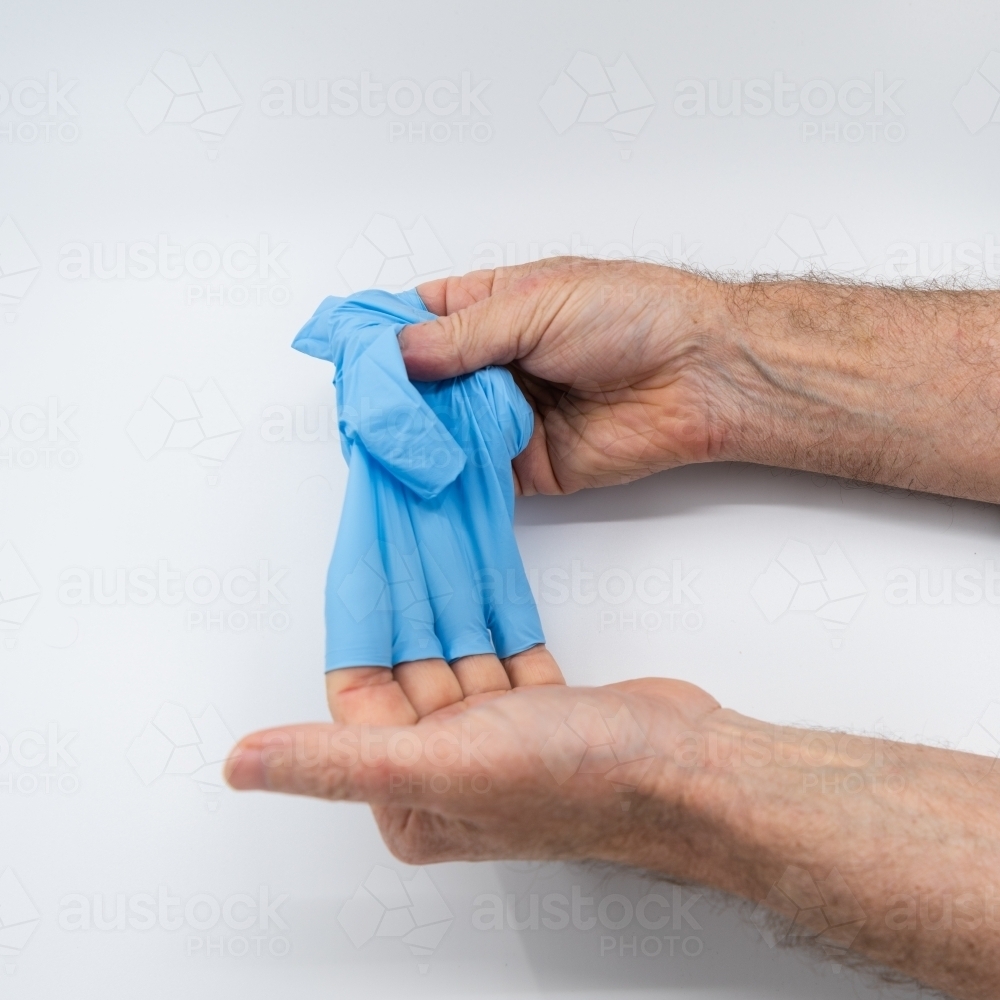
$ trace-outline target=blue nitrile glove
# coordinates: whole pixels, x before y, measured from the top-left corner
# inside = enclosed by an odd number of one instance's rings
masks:
[[[514,499],[511,461],[527,444],[533,430],[533,412],[507,370],[497,367],[438,382],[410,383],[396,339],[403,326],[433,319],[415,290],[397,295],[372,289],[346,298],[327,297],[292,343],[297,350],[334,363],[341,448],[349,466],[349,479],[326,589],[326,670],[363,665],[393,666],[404,661],[438,656],[450,662],[465,655],[494,652],[502,659],[545,640],[513,532]]]

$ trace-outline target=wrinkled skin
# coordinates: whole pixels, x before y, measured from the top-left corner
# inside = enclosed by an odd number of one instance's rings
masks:
[[[662,268],[565,259],[435,281],[419,287],[424,303],[440,320],[404,329],[399,340],[411,379],[438,379],[495,364],[509,364],[537,415],[531,443],[514,462],[515,485],[520,493],[567,493],[586,486],[626,482],[670,466],[709,457],[710,445],[704,388],[690,363],[702,335],[688,275]],[[685,684],[649,680],[589,692],[570,691],[551,653],[539,645],[502,663],[493,655],[469,656],[450,665],[438,658],[405,663],[391,669],[364,665],[327,674],[327,696],[334,721],[348,725],[409,726],[482,726],[489,730],[492,793],[430,799],[435,806],[447,803],[447,812],[396,804],[401,794],[370,800],[383,837],[394,852],[409,859],[532,856],[588,856],[601,836],[599,801],[607,804],[615,831],[623,825],[619,795],[603,777],[578,777],[558,787],[537,752],[582,697],[614,716],[625,695],[635,714],[660,733],[669,752],[671,726],[718,706],[708,696]],[[343,795],[342,777],[278,768],[268,780],[289,781],[288,790],[323,789],[328,780]],[[552,807],[554,827],[544,836],[538,826],[545,807]],[[566,807],[582,808],[578,821],[565,828]],[[230,778],[238,785],[251,758],[246,756]],[[595,825],[586,843],[580,836],[583,824]],[[312,730],[315,739],[329,738],[330,730]]]
[[[404,329],[399,340],[409,374],[416,380],[449,377],[491,364],[509,365],[539,418],[529,446],[513,463],[520,489],[525,495],[570,493],[585,487],[625,483],[672,466],[711,459],[720,445],[707,374],[699,364],[713,336],[714,314],[702,305],[705,280],[677,270],[652,265],[562,258],[433,281],[418,288],[428,310],[440,316],[440,320]]]
[[[821,942],[833,913],[830,944],[840,962],[844,947],[964,1000],[988,1000],[1000,995],[1000,939],[994,890],[1000,871],[1000,777],[993,759],[858,735],[772,726],[728,711],[691,684],[663,679],[633,680],[598,688],[569,688],[544,645],[501,662],[492,656],[406,662],[391,669],[361,665],[326,676],[333,723],[288,727],[247,736],[230,756],[226,773],[233,786],[370,802],[389,849],[407,862],[492,859],[592,859],[621,862],[730,892],[795,917],[799,905],[774,890],[792,875],[800,886],[823,886],[824,910],[796,923],[804,940]],[[588,486],[621,483],[686,462],[731,458],[1000,503],[1000,465],[996,460],[997,414],[1000,410],[1000,293],[897,289],[794,280],[727,285],[671,269],[638,264],[563,259],[429,283],[419,291],[437,320],[405,329],[399,341],[412,379],[444,378],[489,364],[508,364],[537,412],[534,436],[513,467],[521,493],[567,493]],[[915,912],[948,913],[948,919],[900,924],[900,899],[912,899]]]
[[[560,683],[526,681],[506,690],[463,697],[417,718],[409,726],[390,725],[387,704],[403,710],[403,690],[413,682],[405,666],[399,668],[403,681],[381,680],[337,692],[330,700],[345,725],[302,725],[246,738],[230,764],[229,779],[236,787],[259,788],[328,798],[369,801],[385,842],[396,857],[413,864],[451,860],[591,858],[636,863],[643,844],[657,843],[657,853],[647,863],[661,863],[665,829],[692,776],[672,763],[678,741],[719,708],[712,699],[690,684],[667,680],[638,680],[597,688],[572,688]],[[632,736],[639,739],[638,780],[619,791],[603,773],[561,773],[558,766],[563,757],[546,743],[572,714],[577,721],[588,710],[610,723],[625,707]],[[392,739],[406,734],[393,753],[386,753]],[[422,747],[417,760],[409,760],[416,746]],[[547,658],[541,646],[533,656]]]

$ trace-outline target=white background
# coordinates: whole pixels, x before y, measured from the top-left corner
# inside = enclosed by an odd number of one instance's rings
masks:
[[[414,956],[398,935],[353,943],[337,915],[378,864],[412,878],[385,850],[364,807],[231,792],[218,786],[218,741],[198,740],[167,767],[148,728],[164,709],[192,720],[212,708],[232,737],[265,725],[324,718],[322,591],[346,477],[335,434],[318,432],[334,404],[329,367],[291,351],[289,341],[324,295],[350,292],[348,251],[377,215],[410,229],[422,216],[439,244],[427,258],[406,246],[386,275],[434,262],[440,273],[563,251],[680,259],[715,269],[831,268],[888,280],[996,277],[998,123],[982,124],[1000,94],[976,77],[961,116],[952,103],[1000,41],[1000,10],[984,3],[784,4],[496,4],[172,3],[6,4],[0,79],[11,98],[0,115],[0,218],[11,217],[0,243],[0,341],[0,547],[10,542],[0,582],[0,662],[0,873],[0,929],[37,920],[26,942],[0,955],[0,987],[10,996],[127,998],[510,994],[843,997],[875,995],[871,979],[767,945],[745,914],[698,898],[656,956],[641,926],[479,931],[473,921],[482,894],[513,894],[523,917],[534,894],[578,892],[596,901],[618,892],[634,903],[656,887],[633,878],[562,866],[454,864],[427,870],[453,921],[431,956]],[[548,641],[571,683],[592,684],[651,674],[688,678],[747,715],[955,745],[974,729],[983,748],[999,747],[977,723],[1000,696],[994,656],[999,594],[985,579],[1000,555],[993,507],[894,493],[786,471],[722,465],[678,470],[625,488],[520,502],[517,533],[529,572],[580,572],[579,600],[539,593]],[[461,81],[465,72],[478,100],[447,114],[266,114],[261,102],[273,81],[305,82],[310,107],[318,81],[397,82]],[[130,421],[167,377],[195,392],[214,381],[241,433],[221,463],[206,467],[189,447],[157,449]],[[626,55],[650,95],[651,112],[636,136],[621,141],[602,123],[575,122],[572,100],[555,103],[561,135],[539,102],[581,51],[607,68]],[[150,90],[127,104],[166,51],[199,68],[213,54],[237,96],[238,115],[210,141],[191,123],[158,122]],[[821,556],[837,545],[853,572],[827,585],[865,594],[844,628],[827,627],[822,606],[788,611],[775,562],[790,540]],[[124,919],[130,902],[159,888],[182,901],[268,893],[281,919],[246,931],[223,919],[203,931],[198,917],[137,930]],[[182,596],[242,568],[259,578],[262,561],[277,580],[266,605]],[[212,253],[265,240],[280,251],[269,272],[198,274]],[[676,570],[689,582],[664,604],[613,600],[646,569]],[[162,240],[182,249],[179,277],[129,273],[129,249]],[[733,81],[765,80],[771,110],[723,116]],[[79,897],[100,897],[106,917],[124,896],[121,927],[71,929]],[[127,584],[130,571],[162,564],[180,578],[145,604]],[[35,92],[16,85],[54,75],[66,99],[34,112]],[[827,112],[822,101],[854,79],[874,91],[878,73],[890,98],[880,104],[857,88]],[[704,113],[681,114],[675,102],[693,80],[707,94]],[[887,590],[903,569],[916,581],[912,605]],[[772,107],[775,74],[792,84],[784,116]],[[95,244],[106,266],[124,243],[118,274],[96,276]],[[291,423],[287,441],[267,422],[284,414]],[[203,246],[185,269],[183,251]]]

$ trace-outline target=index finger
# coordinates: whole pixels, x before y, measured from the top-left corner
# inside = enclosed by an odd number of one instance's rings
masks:
[[[428,311],[438,316],[443,316],[467,307],[488,297],[492,293],[496,270],[478,270],[463,275],[437,279],[418,285],[416,289]]]

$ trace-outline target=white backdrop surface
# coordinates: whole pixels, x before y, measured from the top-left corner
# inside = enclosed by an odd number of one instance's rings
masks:
[[[746,916],[695,892],[577,866],[485,863],[409,868],[390,857],[365,808],[228,791],[218,764],[236,735],[271,724],[324,718],[322,590],[345,484],[328,367],[291,351],[289,341],[322,297],[376,284],[395,290],[432,276],[566,252],[680,261],[722,270],[826,270],[881,279],[995,281],[1000,265],[996,168],[1000,127],[1000,8],[984,3],[733,3],[171,3],[4,4],[0,81],[0,993],[23,998],[108,998],[516,995],[838,998],[916,994],[771,945]],[[623,488],[519,503],[517,532],[551,646],[571,683],[596,684],[645,675],[682,676],[754,717],[1000,750],[995,642],[1000,614],[1000,545],[993,507],[873,489],[783,470],[721,466],[682,469]],[[557,894],[580,901],[563,928],[541,924],[536,908]],[[483,912],[501,901],[504,926],[485,930]]]

